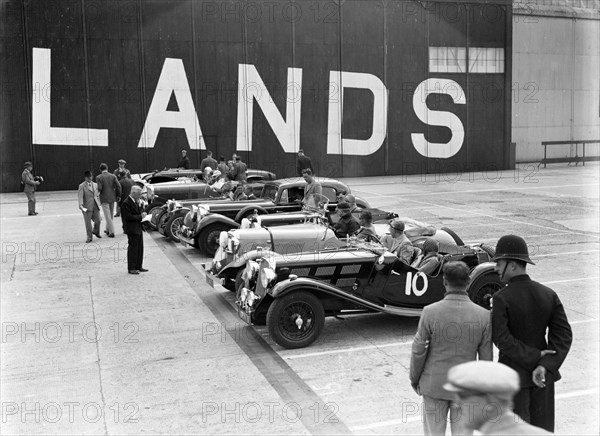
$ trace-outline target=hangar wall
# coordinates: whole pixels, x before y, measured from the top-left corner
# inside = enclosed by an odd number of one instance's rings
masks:
[[[23,161],[33,159],[36,173],[45,176],[44,190],[73,189],[81,180],[83,170],[107,162],[111,168],[123,157],[133,173],[174,166],[184,148],[196,167],[208,148],[218,156],[239,152],[250,167],[273,171],[283,178],[295,174],[295,151],[302,147],[315,163],[319,175],[333,177],[504,169],[509,166],[512,9],[510,0],[472,1],[346,0],[342,1],[152,0],[64,1],[42,0],[29,1],[9,0],[2,3],[0,66],[3,94],[0,116],[0,151],[2,158],[2,192],[18,190]]]
[[[512,139],[516,144],[516,162],[538,161],[544,156],[541,141],[600,140],[600,0],[528,0],[514,5],[513,46],[513,72]],[[575,152],[568,146],[554,146],[548,148],[548,157],[566,157]],[[600,156],[600,145],[588,145],[585,153],[590,156]],[[583,151],[579,145],[579,156]]]

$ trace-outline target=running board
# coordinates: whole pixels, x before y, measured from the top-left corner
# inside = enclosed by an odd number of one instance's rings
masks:
[[[422,309],[406,308],[402,308],[388,305],[384,305],[384,309],[383,312],[395,315],[410,317],[418,317],[422,314]]]

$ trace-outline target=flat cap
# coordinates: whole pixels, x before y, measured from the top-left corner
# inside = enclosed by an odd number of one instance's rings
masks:
[[[120,164],[126,164],[126,161],[123,159],[119,159],[118,162]]]
[[[390,227],[394,228],[396,230],[400,231],[404,231],[405,229],[405,223],[401,220],[397,218],[395,219],[394,219],[389,223]]]
[[[511,399],[515,393],[520,389],[520,383],[518,373],[509,367],[500,363],[488,361],[473,361],[460,364],[449,369],[447,378],[448,382],[443,386],[447,391],[454,392],[473,392],[487,394],[492,394],[500,398]]]
[[[33,162],[27,161],[25,162],[24,163],[24,168],[26,168],[30,166],[33,166],[32,163]]]

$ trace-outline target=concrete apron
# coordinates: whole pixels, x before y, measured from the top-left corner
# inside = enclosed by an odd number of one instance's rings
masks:
[[[23,194],[0,195],[2,251],[1,300],[2,333],[1,392],[3,433],[15,434],[251,433],[255,434],[312,433],[350,433],[336,416],[329,414],[327,420],[313,418],[319,398],[264,341],[255,331],[242,323],[220,293],[204,284],[203,276],[174,245],[162,243],[157,235],[144,234],[145,254],[143,266],[151,271],[136,276],[127,274],[126,255],[127,237],[122,233],[120,217],[115,219],[116,238],[104,237],[105,222],[101,229],[103,237],[87,245],[82,215],[77,209],[75,192],[38,193],[38,216],[28,218],[26,200]]]

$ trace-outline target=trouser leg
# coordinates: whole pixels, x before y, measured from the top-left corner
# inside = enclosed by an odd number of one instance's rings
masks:
[[[447,415],[450,402],[423,395],[423,416],[424,434],[428,436],[430,435],[441,436],[445,435],[447,423]]]
[[[92,239],[92,226],[91,221],[93,213],[93,212],[88,210],[87,212],[82,212],[83,218],[84,220],[87,237],[88,240]]]
[[[520,389],[513,399],[514,407],[514,412],[522,418],[525,422],[530,423],[531,421],[530,407],[531,397],[531,393],[533,388],[525,387]]]
[[[28,213],[31,214],[35,213],[35,204],[36,206],[35,192],[26,191],[25,193],[27,197],[28,201]]]
[[[93,229],[93,233],[98,234],[100,233],[100,225],[101,221],[100,210],[97,206],[98,205],[94,205],[92,213],[92,220],[94,224]]]
[[[138,238],[137,261],[137,265],[136,269],[141,269],[143,266],[143,257],[144,247],[143,238],[143,234],[138,235],[139,239]]]
[[[102,208],[104,215],[106,223],[106,231],[110,234],[114,234],[113,216],[114,204],[115,203],[102,203]]]
[[[545,388],[532,388],[530,410],[531,419],[530,423],[535,426],[539,427],[551,432],[554,432],[555,418],[554,383],[547,383]]]
[[[127,262],[129,271],[133,270],[137,270],[138,264],[137,256],[139,248],[138,245],[138,235],[129,234],[127,235],[128,239]]]

